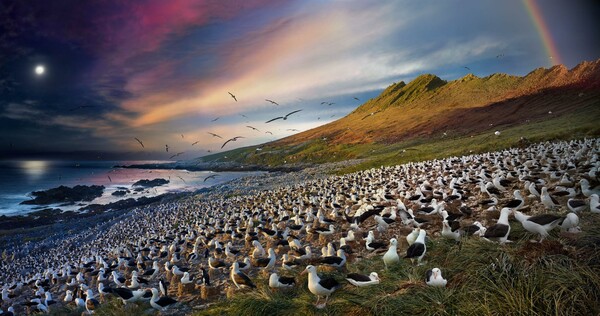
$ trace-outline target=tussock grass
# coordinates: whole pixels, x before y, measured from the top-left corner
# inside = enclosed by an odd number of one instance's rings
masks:
[[[460,243],[436,238],[429,241],[427,253],[421,266],[413,265],[409,260],[403,259],[401,264],[386,271],[380,256],[360,260],[348,265],[347,271],[321,274],[333,277],[345,285],[332,295],[328,304],[324,309],[317,309],[313,304],[317,298],[307,290],[307,276],[297,277],[298,285],[293,289],[284,291],[268,289],[266,279],[256,280],[258,290],[239,293],[234,298],[215,305],[211,309],[199,312],[193,315],[596,315],[600,314],[600,268],[597,242],[600,238],[600,216],[587,214],[582,234],[573,238],[564,238],[559,235],[552,237],[541,244],[529,242],[533,236],[526,234],[518,223],[510,222],[515,234],[511,233],[513,243],[502,245],[475,238],[463,239]],[[382,281],[379,285],[357,288],[347,283],[344,279],[346,272],[369,272],[377,271]],[[448,281],[447,288],[428,287],[424,282],[425,272],[434,267],[439,267]]]

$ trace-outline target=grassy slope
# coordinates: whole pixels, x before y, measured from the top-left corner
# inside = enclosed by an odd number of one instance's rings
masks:
[[[481,78],[469,75],[457,80],[446,82],[433,75],[422,75],[407,84],[403,82],[391,85],[377,97],[368,101],[344,118],[316,128],[265,145],[248,147],[204,157],[203,161],[232,161],[262,165],[278,166],[288,164],[319,163],[352,159],[367,159],[368,161],[347,171],[392,164],[500,149],[517,145],[520,137],[525,137],[531,141],[538,141],[600,135],[600,130],[597,123],[600,119],[600,92],[595,78],[582,82],[581,77],[596,78],[600,62],[581,64],[570,71],[560,65],[549,69],[538,68],[524,77],[496,74]],[[496,130],[503,132],[500,137],[489,137]]]
[[[414,266],[406,259],[397,267],[385,272],[380,255],[348,265],[348,272],[369,273],[376,270],[383,281],[378,285],[356,289],[344,280],[345,272],[328,273],[345,285],[334,294],[327,307],[321,311],[313,306],[316,297],[307,290],[307,276],[297,278],[299,285],[291,290],[275,291],[268,288],[266,279],[256,279],[259,288],[251,292],[247,291],[193,315],[452,315],[596,315],[600,313],[600,292],[592,289],[600,289],[600,253],[597,246],[600,241],[600,215],[587,213],[584,217],[583,234],[576,239],[572,239],[567,236],[559,237],[556,230],[552,239],[542,245],[530,243],[531,234],[524,231],[518,223],[512,222],[511,238],[515,243],[502,246],[475,238],[464,240],[460,245],[436,237],[429,243],[424,266]],[[424,282],[425,271],[438,266],[449,283],[446,288],[434,288],[426,286]]]

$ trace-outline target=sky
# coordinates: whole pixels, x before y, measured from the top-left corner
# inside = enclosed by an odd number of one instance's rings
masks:
[[[453,80],[471,73],[483,77],[497,72],[524,75],[536,68],[562,63],[571,68],[580,62],[600,59],[599,15],[600,3],[592,1],[526,0],[371,1],[365,0],[310,1],[254,0],[146,0],[87,1],[73,0],[1,0],[0,5],[0,159],[167,159],[180,152],[176,159],[188,159],[243,146],[257,145],[304,131],[343,117],[394,82],[408,81],[423,73],[432,73],[446,80]],[[267,121],[300,109],[285,120]],[[221,148],[224,141],[237,136],[243,136]]]

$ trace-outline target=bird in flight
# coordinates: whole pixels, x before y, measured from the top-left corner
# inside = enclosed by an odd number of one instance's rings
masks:
[[[251,126],[250,126],[245,126],[256,131],[260,132],[261,131],[256,128]]]
[[[246,138],[242,136],[237,136],[235,137],[230,139],[225,142],[221,147],[222,149],[228,142],[233,141],[237,141],[237,139],[242,138]]]
[[[267,133],[273,135],[273,133],[269,131],[265,131],[265,133]]]
[[[110,182],[112,182],[112,180],[110,176],[108,174],[107,176]]]
[[[167,145],[165,145],[166,152],[169,152],[169,146]]]
[[[462,67],[470,71],[472,70],[468,67],[466,66]]]
[[[265,99],[265,101],[269,102],[276,105],[280,105],[278,103],[274,101],[269,99]]]
[[[196,145],[199,141],[195,141],[197,142],[192,143],[192,146]]]
[[[265,122],[267,123],[280,119],[287,120],[288,116],[289,116],[295,113],[302,111],[302,109],[301,109],[299,110],[298,110],[291,112],[284,116],[277,117],[267,121]]]
[[[172,159],[181,155],[185,153],[186,152],[180,152],[176,154],[171,156],[169,159]]]
[[[143,149],[144,147],[144,145],[142,141],[137,138],[134,137],[134,138],[142,147]]]
[[[206,132],[209,134],[213,136],[214,137],[223,138],[221,136],[211,132]]]
[[[230,92],[227,93],[237,102],[237,99],[235,95]]]
[[[371,113],[363,117],[361,120],[363,120],[370,116],[372,116],[380,112],[381,112],[381,110],[377,110],[377,111]]]
[[[287,129],[287,131],[300,131],[297,129]]]
[[[180,179],[185,183],[187,182],[180,176],[177,177]]]
[[[214,122],[218,120],[219,119],[221,118],[219,117],[216,118],[210,121],[213,122]]]
[[[214,178],[220,175],[216,174],[213,174],[211,175],[210,175],[203,179],[205,180],[202,182],[205,182],[209,179]]]
[[[354,97],[355,100],[360,101],[360,99],[356,97]]]
[[[239,115],[245,118],[248,118],[246,115],[242,114]]]

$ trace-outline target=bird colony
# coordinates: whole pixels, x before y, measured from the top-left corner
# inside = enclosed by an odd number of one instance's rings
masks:
[[[382,281],[377,273],[403,265],[425,265],[429,269],[422,279],[423,284],[441,287],[452,286],[452,275],[442,274],[444,267],[428,266],[428,247],[432,247],[431,239],[445,239],[459,243],[466,238],[481,238],[502,247],[511,242],[511,228],[520,225],[531,234],[531,243],[541,243],[560,234],[579,234],[581,220],[593,213],[600,213],[598,197],[599,138],[552,143],[548,142],[494,152],[371,169],[341,176],[331,176],[263,191],[225,198],[215,192],[211,198],[197,196],[132,210],[122,215],[117,222],[102,223],[65,237],[26,243],[18,248],[5,250],[6,255],[0,266],[1,307],[4,312],[47,311],[66,304],[90,314],[110,296],[122,301],[125,308],[134,301],[162,311],[186,302],[197,305],[226,298],[243,291],[253,291],[259,286],[268,286],[277,290],[306,286],[315,296],[315,306],[322,308],[335,297],[335,292],[363,286],[377,286]],[[361,260],[380,260],[381,271],[358,271],[355,263]],[[347,279],[325,277],[323,272],[340,271]]]

